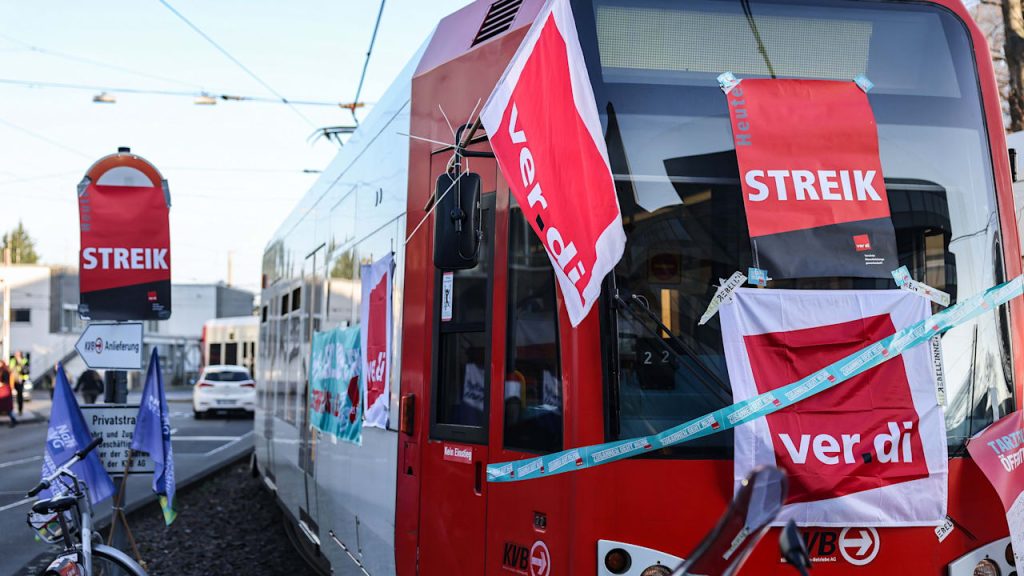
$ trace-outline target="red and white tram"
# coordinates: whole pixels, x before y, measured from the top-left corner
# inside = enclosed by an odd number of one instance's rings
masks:
[[[1021,273],[1021,258],[998,94],[986,41],[959,1],[783,0],[573,0],[573,10],[601,118],[627,236],[626,254],[605,283],[600,304],[576,329],[568,321],[544,250],[524,220],[494,160],[480,155],[463,166],[483,180],[479,211],[482,234],[474,268],[453,272],[450,302],[441,303],[442,271],[434,267],[432,195],[453,154],[452,148],[403,135],[454,143],[445,115],[460,127],[489,95],[541,6],[540,0],[480,0],[445,18],[318,181],[288,217],[266,249],[257,377],[256,454],[259,471],[305,539],[338,574],[609,574],[603,554],[614,546],[631,553],[630,575],[689,553],[707,532],[733,496],[732,433],[725,432],[668,450],[576,473],[516,483],[487,484],[485,464],[656,432],[723,406],[729,396],[710,393],[699,381],[728,381],[717,319],[697,327],[717,280],[752,264],[728,111],[715,77],[726,69],[740,75],[849,80],[864,73],[876,84],[868,97],[877,122],[880,152],[900,260],[916,278],[962,299]],[[806,528],[816,574],[972,574],[980,560],[1009,575],[1005,518],[997,497],[963,449],[966,438],[1022,403],[1024,309],[1018,301],[943,336],[948,386],[949,514],[956,529],[940,542],[933,528],[873,528],[867,550],[843,547],[842,528]],[[365,428],[362,446],[334,442],[308,426],[308,366],[312,333],[359,322],[359,265],[396,253],[390,429]],[[846,278],[779,280],[772,287],[887,289],[892,281]],[[748,561],[748,574],[788,574],[770,534]],[[653,318],[690,350],[679,362],[671,362]],[[615,293],[646,299],[651,317],[616,304]],[[487,152],[487,137],[477,131],[467,150]]]

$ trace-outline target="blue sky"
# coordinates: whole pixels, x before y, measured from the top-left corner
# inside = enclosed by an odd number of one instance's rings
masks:
[[[294,204],[317,178],[302,171],[324,169],[338,149],[326,141],[307,143],[313,128],[286,105],[248,102],[222,102],[214,106],[195,106],[190,97],[116,94],[117,104],[92,103],[96,91],[0,85],[0,230],[7,230],[23,219],[45,264],[77,264],[78,238],[75,187],[90,163],[124,145],[154,163],[169,181],[173,204],[171,215],[174,282],[216,282],[227,278],[228,258],[232,253],[234,285],[258,290],[260,255],[267,240]],[[3,0],[0,4],[0,80],[10,79],[166,90],[200,91],[268,97],[273,95],[194,32],[157,0],[105,0],[97,2]],[[172,5],[282,95],[295,100],[350,101],[354,96],[379,4],[375,2],[300,0],[288,2],[224,0],[168,0]],[[443,16],[466,4],[467,0],[387,0],[361,100],[374,102]],[[316,127],[351,123],[350,112],[336,108],[303,106],[298,108]]]

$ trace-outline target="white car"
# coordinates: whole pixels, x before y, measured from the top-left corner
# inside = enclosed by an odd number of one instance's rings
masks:
[[[230,365],[212,365],[204,368],[193,389],[193,409],[195,418],[200,419],[211,413],[218,412],[239,412],[254,415],[256,399],[255,383],[245,367]]]

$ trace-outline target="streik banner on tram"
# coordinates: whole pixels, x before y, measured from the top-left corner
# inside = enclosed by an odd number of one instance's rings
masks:
[[[1015,560],[1018,566],[1024,561],[1024,412],[1018,410],[1002,418],[971,438],[967,445],[968,450],[972,458],[996,491],[1006,513],[1006,520],[1009,528]]]
[[[755,266],[766,271],[771,278],[840,277],[886,278],[898,264],[895,235],[880,161],[877,129],[866,91],[853,81],[746,79],[726,89],[748,228]]]
[[[170,198],[167,182],[152,164],[123,147],[119,152],[102,158],[90,167],[78,186],[78,196],[80,223],[80,297],[79,314],[91,320],[165,320],[171,316],[171,262],[169,216]]]

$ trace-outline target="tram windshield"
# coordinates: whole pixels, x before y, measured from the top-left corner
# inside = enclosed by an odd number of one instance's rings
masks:
[[[715,78],[728,70],[741,77],[845,79],[864,74],[876,85],[868,96],[878,127],[881,159],[898,246],[899,261],[916,278],[951,294],[955,303],[1003,280],[1001,241],[988,140],[969,33],[960,19],[941,7],[907,3],[704,0],[588,0],[575,9],[582,45],[589,54],[588,63],[604,128],[627,236],[626,251],[609,284],[605,318],[615,355],[608,356],[609,437],[626,438],[654,433],[731,403],[719,321],[697,326],[719,280],[753,265],[726,101]],[[1006,313],[1001,310],[949,331],[942,339],[947,393],[946,421],[951,450],[962,447],[965,439],[1013,407]],[[892,289],[893,281],[849,278],[775,280],[771,287],[801,289]],[[671,450],[674,457],[726,457],[731,452],[732,434],[726,431]]]

